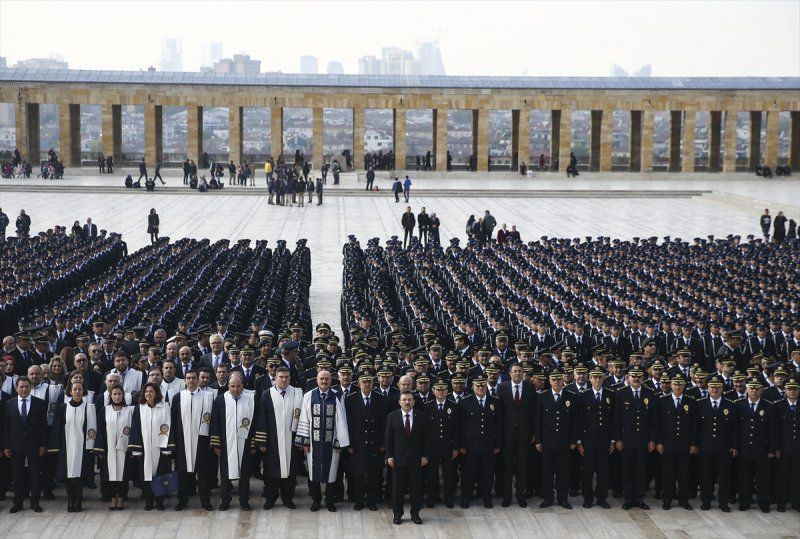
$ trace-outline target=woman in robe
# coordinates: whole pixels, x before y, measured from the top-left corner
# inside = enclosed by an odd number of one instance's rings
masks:
[[[90,457],[95,451],[95,444],[97,437],[97,416],[94,405],[86,397],[86,390],[81,382],[73,382],[69,389],[69,400],[59,406],[54,418],[50,435],[49,452],[57,453],[56,480],[65,480],[68,499],[68,512],[82,512],[83,484],[93,478],[93,461]]]
[[[99,430],[100,434],[98,443],[106,452],[105,460],[100,464],[101,482],[105,487],[104,497],[110,498],[110,511],[120,511],[124,509],[123,503],[126,492],[132,466],[129,462],[128,449],[134,407],[126,405],[126,396],[124,390],[118,386],[112,388],[109,393],[110,402],[102,410],[98,417]]]
[[[132,418],[130,441],[128,447],[136,461],[144,495],[146,501],[145,510],[150,511],[155,506],[159,510],[164,510],[164,496],[156,497],[152,491],[151,484],[153,477],[169,472],[169,455],[173,448],[169,443],[169,434],[171,426],[170,408],[163,400],[159,384],[149,382],[143,386],[139,399],[139,404],[135,406]]]
[[[69,388],[73,383],[78,383],[85,387],[85,381],[83,373],[79,371],[73,371],[69,376],[69,380],[66,387]],[[95,396],[94,391],[84,389],[84,399],[88,402],[94,402]],[[65,404],[69,402],[71,398],[71,392],[67,390],[64,396],[64,402]]]

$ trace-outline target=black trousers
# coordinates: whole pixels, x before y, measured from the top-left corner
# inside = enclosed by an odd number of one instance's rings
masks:
[[[420,241],[427,245],[428,235],[428,228],[426,227],[424,228],[420,227],[419,230]]]
[[[380,500],[383,460],[382,456],[378,454],[368,456],[356,454],[351,456],[351,460],[354,457],[360,460],[364,459],[366,468],[365,473],[358,473],[354,472],[348,476],[348,482],[352,481],[352,501],[358,503],[377,504]]]
[[[528,440],[518,439],[505,439],[502,454],[503,459],[502,472],[503,476],[502,481],[502,497],[506,500],[510,500],[512,496],[512,478],[516,477],[516,497],[517,501],[521,501],[525,499],[525,491],[527,490],[528,472],[528,458],[530,446]]]
[[[793,509],[800,509],[800,456],[796,455],[782,455],[778,462],[778,467],[780,471],[780,477],[778,493],[778,501],[779,505],[784,505],[791,502]]]
[[[455,463],[450,454],[444,456],[432,456],[430,459],[425,471],[426,475],[426,498],[428,503],[433,503],[439,499],[439,473],[441,469],[443,490],[442,495],[443,502],[452,503],[455,495]]]
[[[31,504],[39,503],[41,493],[40,482],[40,459],[37,451],[33,450],[27,455],[27,459],[25,454],[18,451],[14,451],[10,460],[11,464],[12,478],[14,490],[14,504],[21,505],[26,498],[30,497]],[[27,460],[27,467],[25,465]]]
[[[399,202],[399,191],[394,191],[395,201],[398,202]]]
[[[140,175],[137,181],[140,181],[142,178],[143,176],[146,180],[148,179],[146,170],[145,172],[140,173]]]
[[[313,502],[321,502],[322,498],[321,487],[322,483],[317,481],[309,481],[309,493]],[[333,504],[336,500],[335,496],[336,484],[334,483],[326,483],[325,494],[325,501],[326,505]]]
[[[714,490],[715,478],[718,485],[717,501],[721,504],[727,504],[729,500],[731,492],[731,470],[732,460],[730,454],[726,453],[721,455],[709,454],[700,454],[700,470],[701,474],[700,491],[700,498],[702,503],[710,503]]]
[[[412,516],[417,516],[422,506],[422,468],[417,466],[413,467],[394,467],[392,470],[392,497],[393,513],[395,518],[399,518],[403,516],[404,512],[404,500],[406,491],[408,492],[411,508],[410,512]]]
[[[123,498],[127,496],[128,490],[128,481],[106,481],[105,484],[104,491],[105,495],[111,498]]]
[[[630,503],[643,503],[645,493],[647,460],[648,452],[646,447],[635,448],[629,448],[628,445],[624,445],[621,457],[623,464],[622,468],[623,474],[623,494],[625,502]]]
[[[275,503],[279,497],[284,505],[286,505],[293,500],[296,484],[296,476],[290,475],[290,477],[278,479],[264,479],[265,493],[265,501],[271,504]]]
[[[252,469],[252,455],[245,449],[242,459],[238,483],[238,495],[240,504],[249,503],[250,493],[250,480]],[[224,477],[220,477],[220,492],[222,502],[230,503],[232,496],[232,488],[231,481]],[[225,457],[221,454],[220,459]]]
[[[210,501],[210,478],[207,469],[208,464],[207,460],[202,466],[198,466],[199,462],[196,463],[195,469],[194,473],[181,472],[179,475],[179,485],[178,498],[179,502],[186,503],[196,490],[202,503]]]
[[[662,499],[662,503],[667,504],[676,498],[675,485],[677,479],[677,498],[680,504],[688,502],[690,491],[690,455],[688,452],[684,453],[665,453],[662,455],[662,476],[663,482]]]
[[[607,447],[588,447],[584,446],[584,453],[582,467],[582,493],[584,500],[590,502],[594,500],[598,502],[606,501],[608,493],[610,470],[610,455]],[[596,476],[596,484],[593,489],[593,482]]]
[[[373,185],[373,180],[367,180],[366,182],[366,186],[365,190],[369,191],[370,190],[372,189]]]
[[[154,182],[156,178],[160,180],[162,183],[163,184],[165,183],[163,179],[160,174],[160,172],[157,172],[153,178],[153,180]]]
[[[49,494],[52,493],[55,487],[55,474],[58,455],[53,453],[47,452],[41,459],[41,478],[40,483],[42,491]]]
[[[746,457],[739,455],[739,506],[747,506],[751,504],[753,489],[753,480],[755,477],[757,502],[760,507],[769,506],[770,501],[769,497],[770,491],[770,461],[767,457],[757,458]]]
[[[475,492],[475,488],[477,483],[477,495],[485,502],[492,501],[491,491],[493,484],[493,480],[495,460],[495,456],[493,452],[489,452],[479,453],[467,451],[467,453],[462,455],[462,472],[461,501],[468,503],[472,498]]]
[[[408,241],[412,238],[413,234],[413,229],[408,228],[404,228],[404,247],[406,247]]]
[[[553,486],[555,481],[556,487],[556,496],[558,503],[563,503],[567,501],[568,497],[570,482],[571,460],[571,453],[567,447],[560,450],[550,450],[544,449],[541,454],[542,456],[542,496],[544,500],[552,502],[554,497]]]

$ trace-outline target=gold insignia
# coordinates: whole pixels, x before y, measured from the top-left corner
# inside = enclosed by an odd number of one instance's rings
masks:
[[[688,404],[684,404],[683,409],[685,409],[683,410],[687,412],[689,411],[689,407]]]
[[[569,401],[568,399],[565,403],[565,405],[568,409],[570,407],[571,403],[570,399]]]
[[[241,427],[244,428],[248,428],[250,424],[250,419],[245,417],[246,418],[242,418],[241,423]]]
[[[495,407],[493,403],[491,404],[490,405],[490,410],[494,411]]]
[[[729,414],[729,410],[727,408],[723,410],[723,414],[727,416]]]
[[[607,397],[606,400],[607,404],[610,404],[611,402],[611,401],[610,397]]]
[[[96,437],[96,431],[93,429],[89,429],[87,432],[87,438],[90,440],[94,440]]]
[[[447,413],[449,416],[452,412],[452,409],[451,408],[447,408]]]
[[[294,417],[295,418],[299,418],[301,410],[299,409],[295,409],[293,413]]]
[[[760,412],[759,410],[759,415],[762,416],[764,416],[764,411],[763,408]]]
[[[649,399],[648,398],[644,398],[643,401],[643,402],[646,407],[649,403]]]
[[[122,434],[126,436],[130,435],[131,430],[129,426],[128,428],[127,426],[123,428],[122,433]]]
[[[202,421],[204,423],[210,423],[210,419],[211,417],[210,413],[207,412],[203,414]]]
[[[165,435],[168,434],[169,430],[169,426],[166,424],[162,424],[160,427],[160,433],[161,435]]]

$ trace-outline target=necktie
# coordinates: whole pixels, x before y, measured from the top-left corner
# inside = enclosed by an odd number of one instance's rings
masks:
[[[688,378],[689,374],[689,370],[688,367],[686,367],[682,370],[684,370],[684,376]]]
[[[438,408],[439,412],[442,412],[443,410],[443,403],[439,403]]]
[[[281,392],[281,396],[284,397],[285,397],[286,391],[287,390],[282,390]]]
[[[370,400],[368,396],[365,399],[365,407],[368,408],[369,408],[370,404]]]
[[[601,403],[601,394],[602,393],[598,392],[596,394],[596,401],[599,406]]]
[[[682,399],[678,398],[676,400],[676,408],[680,408],[681,400]]]
[[[753,413],[757,412],[756,411],[756,403],[752,403],[751,406]]]
[[[661,391],[661,387],[660,383],[656,382],[655,385],[657,391]]]
[[[411,431],[410,418],[410,414],[405,414],[405,433],[408,437],[409,436]]]
[[[556,393],[555,395],[554,393],[554,400],[557,405],[558,403],[560,398],[560,394]]]
[[[634,401],[637,402],[639,401],[639,392],[637,389],[634,393]]]
[[[323,402],[326,398],[327,394],[328,393],[325,392],[321,393],[321,398]]]
[[[796,410],[796,404],[792,404],[791,406],[790,404],[790,409],[793,414]]]
[[[519,405],[520,403],[520,389],[518,385],[516,386],[515,387],[515,395],[514,400],[516,405]]]
[[[496,396],[496,388],[492,388],[491,390],[491,394],[492,396]]]
[[[480,406],[482,408],[484,408],[484,400],[482,399],[479,400]]]
[[[716,413],[717,409],[717,401],[713,401],[712,404],[713,409]]]
[[[27,399],[22,399],[21,416],[23,422],[26,422],[28,413],[27,408]]]
[[[250,375],[250,370],[249,368],[245,370],[245,378],[248,379],[249,379]]]

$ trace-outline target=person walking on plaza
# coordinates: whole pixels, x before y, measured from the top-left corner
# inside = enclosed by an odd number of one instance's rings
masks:
[[[318,202],[317,205],[322,205],[323,195],[323,182],[321,178],[317,178],[316,183],[316,190]]]
[[[392,186],[392,191],[394,194],[396,204],[397,203],[399,203],[399,197],[400,191],[401,193],[403,189],[401,183],[397,177],[395,177],[394,182]]]
[[[401,224],[404,230],[404,248],[406,247],[408,242],[413,235],[413,231],[416,224],[416,219],[412,211],[410,206],[408,206],[405,213],[401,216]]]
[[[769,209],[765,209],[762,215],[759,220],[760,226],[762,230],[762,234],[765,242],[768,241],[770,228],[771,226],[772,218],[769,213]]]
[[[156,212],[155,208],[151,208],[150,212],[148,216],[148,225],[147,232],[150,234],[151,244],[155,244],[158,240],[159,226],[159,217]]]
[[[99,173],[101,174],[105,173],[105,160],[102,154],[98,157],[97,161],[99,169]]]
[[[148,178],[147,174],[147,170],[145,160],[146,159],[142,158],[139,164],[139,169],[140,175],[137,181],[137,182],[141,181],[142,177],[144,177],[146,181]]]
[[[166,183],[161,176],[160,171],[162,166],[162,162],[161,161],[157,161],[155,172],[153,179],[153,183],[156,179],[156,178],[160,180],[163,186]]]
[[[403,183],[403,189],[405,202],[409,202],[410,192],[410,190],[412,183],[408,175],[407,174]]]
[[[366,176],[366,189],[364,190],[371,191],[373,188],[374,181],[375,177],[375,173],[374,170],[371,166],[367,171]]]

